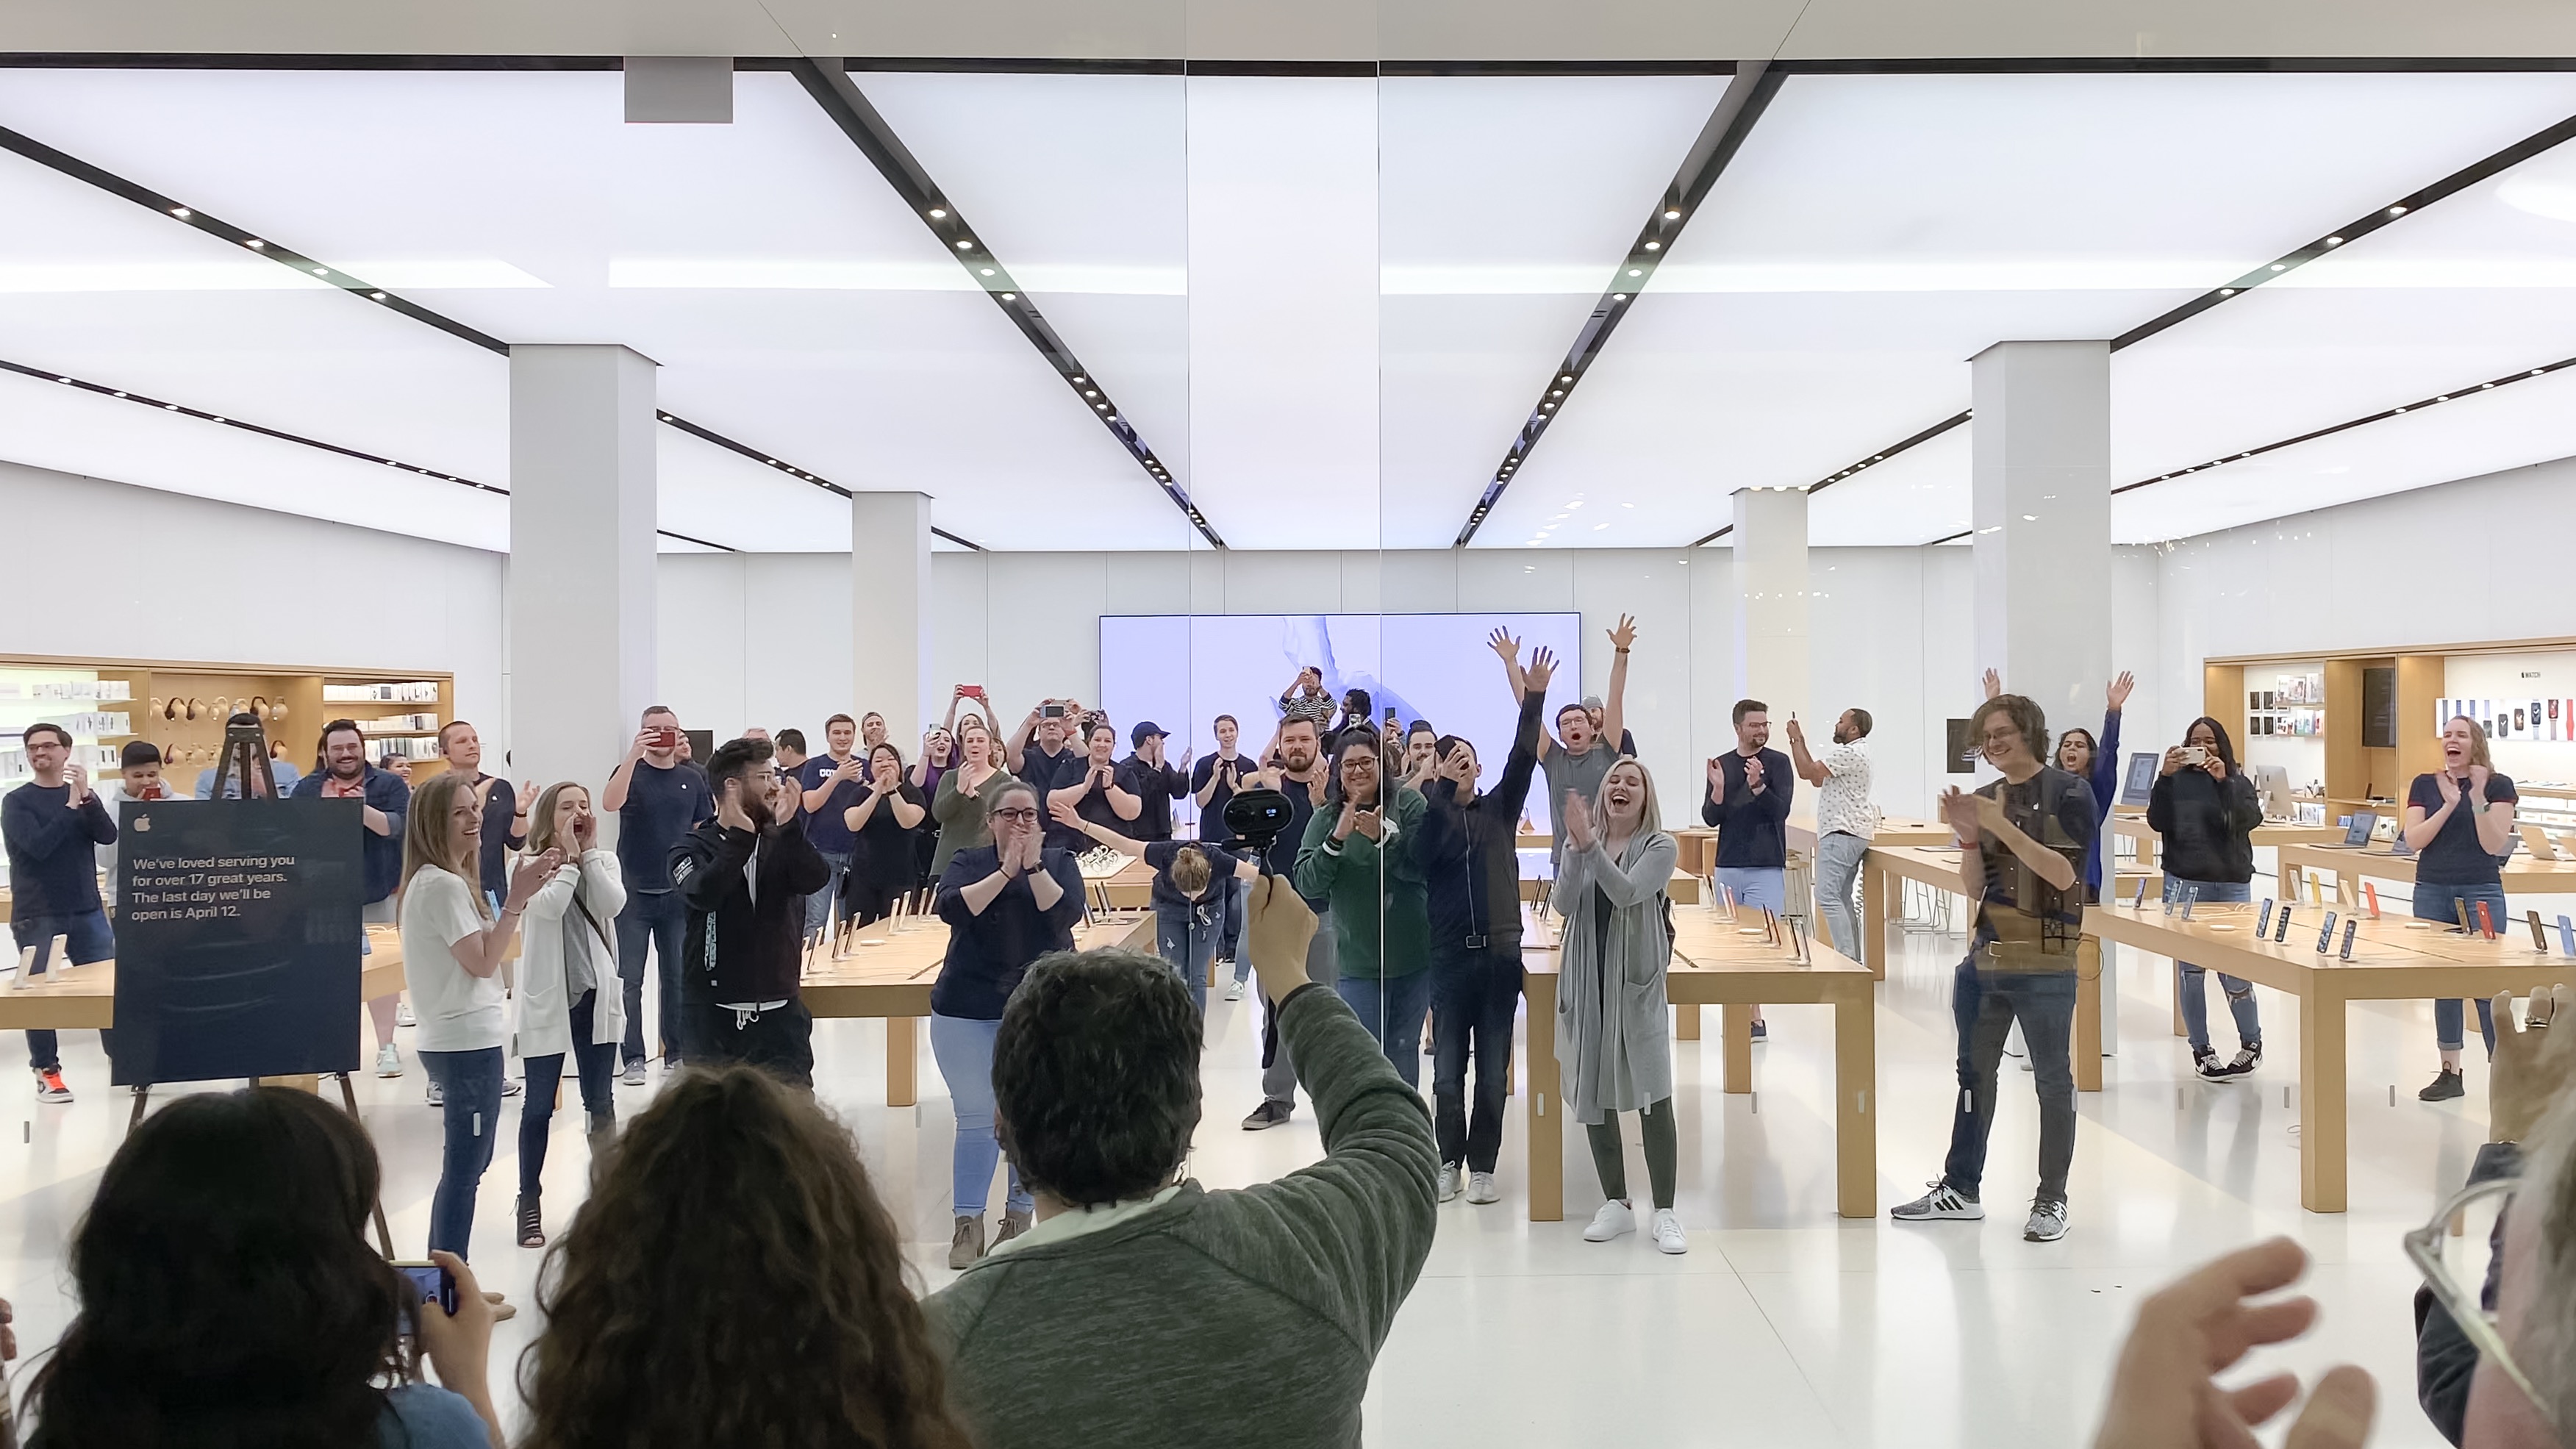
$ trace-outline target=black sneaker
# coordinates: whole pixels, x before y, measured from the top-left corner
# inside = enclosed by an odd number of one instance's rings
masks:
[[[1757,1044],[1767,1042],[1767,1025],[1764,1020],[1758,1019],[1751,1023],[1750,1030],[1750,1040]]]
[[[2193,1052],[2193,1068],[2197,1076],[2205,1082],[2222,1083],[2229,1079],[2229,1073],[2226,1066],[2212,1048],[2199,1048]]]
[[[2442,1068],[2434,1080],[2418,1093],[2419,1101],[2434,1102],[2458,1099],[2465,1095],[2463,1075],[2457,1068]]]
[[[2250,1044],[2241,1045],[2237,1055],[2222,1069],[2229,1079],[2239,1078],[2250,1074],[2260,1067],[2263,1059],[2263,1044],[2258,1040]]]
[[[1290,1120],[1293,1110],[1292,1104],[1265,1099],[1255,1110],[1244,1118],[1241,1125],[1245,1131],[1257,1131],[1283,1124]]]

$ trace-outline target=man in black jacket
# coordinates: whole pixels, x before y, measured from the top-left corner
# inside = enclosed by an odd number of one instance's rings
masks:
[[[1477,794],[1480,767],[1472,743],[1452,735],[1434,745],[1439,774],[1430,781],[1416,849],[1425,874],[1431,937],[1434,1049],[1435,1134],[1440,1158],[1437,1192],[1441,1202],[1458,1195],[1463,1173],[1470,1203],[1492,1203],[1500,1198],[1492,1179],[1502,1133],[1505,1089],[1515,1014],[1523,989],[1517,831],[1534,770],[1546,687],[1556,662],[1544,647],[1535,653],[1524,675],[1516,737],[1494,792]],[[1472,1124],[1464,1103],[1471,1050],[1476,1078]]]
[[[773,746],[766,740],[737,739],[719,748],[706,767],[716,814],[690,831],[671,849],[670,873],[687,909],[682,956],[684,1054],[688,1059],[755,1065],[810,1091],[812,1083],[811,1017],[798,999],[806,897],[830,882],[830,868],[796,823],[796,810],[773,763]]]

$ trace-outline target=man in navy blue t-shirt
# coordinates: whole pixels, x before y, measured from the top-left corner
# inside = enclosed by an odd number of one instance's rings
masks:
[[[617,852],[628,901],[616,919],[617,950],[627,1026],[622,1052],[626,1085],[642,1085],[647,1061],[642,1028],[642,991],[648,948],[657,964],[659,1040],[667,1072],[680,1066],[680,1000],[685,902],[675,890],[669,870],[670,850],[696,825],[714,815],[712,797],[702,769],[680,757],[682,737],[675,713],[657,704],[643,712],[640,730],[602,792],[601,807],[618,815],[620,824]]]
[[[831,868],[830,882],[808,897],[804,928],[809,937],[827,926],[838,886],[852,861],[856,841],[844,814],[865,794],[866,757],[853,752],[860,726],[846,714],[835,714],[825,723],[827,754],[805,759],[791,777],[802,792],[808,840]]]
[[[0,837],[5,837],[13,899],[11,928],[18,948],[38,951],[30,974],[46,971],[52,938],[65,935],[70,966],[108,959],[114,954],[112,933],[97,889],[95,846],[115,842],[118,829],[88,782],[86,768],[71,761],[72,736],[58,724],[40,723],[28,726],[21,740],[35,779],[0,799]],[[67,1105],[73,1096],[61,1077],[56,1031],[31,1029],[27,1034],[39,1101]]]

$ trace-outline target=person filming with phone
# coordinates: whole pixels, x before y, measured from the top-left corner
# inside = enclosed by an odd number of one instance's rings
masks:
[[[812,1018],[798,999],[806,898],[832,880],[829,866],[796,823],[796,796],[776,768],[770,743],[739,738],[717,749],[707,771],[715,812],[670,851],[669,876],[689,912],[683,946],[683,1034],[688,1058],[760,1066],[799,1088],[812,1088]]]
[[[687,832],[714,813],[705,773],[679,755],[684,738],[674,712],[657,704],[644,711],[638,733],[602,791],[598,808],[619,817],[617,856],[628,900],[614,922],[625,1031],[622,1046],[625,1085],[643,1085],[647,1058],[643,1023],[642,996],[648,949],[657,965],[657,1036],[667,1072],[679,1067],[681,1033],[679,1024],[681,937],[686,911],[669,875],[672,849]]]
[[[2251,832],[2263,822],[2262,806],[2249,777],[2238,767],[2228,735],[2219,721],[2205,716],[2191,722],[2182,745],[2166,751],[2152,791],[2146,819],[2163,840],[2164,900],[2243,903],[2250,899],[2254,863]],[[2258,1011],[2249,982],[2221,973],[2221,982],[2241,1045],[2232,1059],[2221,1061],[2210,1044],[2204,967],[2178,961],[2180,1006],[2197,1074],[2206,1082],[2228,1082],[2253,1072],[2263,1060],[2263,1046]]]

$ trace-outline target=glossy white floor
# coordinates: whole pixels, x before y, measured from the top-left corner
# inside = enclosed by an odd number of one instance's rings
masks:
[[[2138,1295],[2217,1251],[2282,1231],[2309,1245],[2324,1326],[2277,1360],[2302,1370],[2356,1360],[2381,1379],[2383,1447],[2440,1443],[2412,1404],[2411,1272],[2397,1241],[2467,1169],[2484,1132],[2484,1067],[2472,1064],[2466,1101],[2427,1107],[2412,1098],[2433,1064],[2429,1005],[2360,1007],[2351,1034],[2352,1212],[2320,1217],[2297,1208],[2297,1151],[2283,1092],[2295,1073],[2295,1006],[2260,992],[2270,1062],[2251,1083],[2215,1088],[2194,1081],[2169,1026],[2167,965],[2130,955],[2120,983],[2119,1054],[2106,1065],[2104,1093],[2082,1096],[2069,1237],[2043,1246],[2019,1237],[2037,1141],[2029,1075],[2007,1071],[1980,1224],[1893,1225],[1883,1212],[1940,1170],[1951,1094],[1950,967],[1962,950],[1957,936],[1902,935],[1879,1014],[1880,1218],[1849,1223],[1833,1217],[1829,1023],[1824,1008],[1773,1008],[1752,1100],[1717,1092],[1717,1041],[1675,1044],[1681,1106],[1680,1212],[1692,1235],[1687,1257],[1662,1257],[1641,1237],[1587,1245],[1578,1232],[1600,1199],[1579,1134],[1568,1138],[1566,1222],[1534,1225],[1522,1220],[1522,1103],[1515,1098],[1500,1166],[1504,1203],[1442,1207],[1440,1240],[1380,1359],[1367,1409],[1371,1443],[1555,1445],[1581,1441],[1705,1444],[2064,1446],[2088,1439],[2112,1356]],[[49,1108],[17,1095],[22,1142],[0,1145],[0,1292],[15,1300],[30,1353],[54,1341],[68,1312],[61,1250],[123,1128],[130,1102],[107,1085],[95,1036],[64,1039],[77,1104]],[[829,1021],[817,1033],[823,1097],[854,1125],[876,1179],[908,1227],[926,1286],[947,1281],[950,1115],[926,1047],[919,1109],[884,1106],[881,1026]],[[1193,1170],[1209,1185],[1240,1184],[1292,1169],[1320,1152],[1311,1117],[1256,1135],[1236,1125],[1257,1098],[1257,1034],[1250,1003],[1212,1005],[1206,1107]],[[404,1253],[421,1250],[440,1134],[416,1066],[401,1080],[360,1079],[360,1096],[387,1165],[386,1207]],[[473,1257],[486,1282],[527,1304],[541,1255],[512,1245],[508,1218],[518,1170],[513,1109],[481,1196]],[[578,1202],[588,1164],[575,1109],[559,1115],[545,1175],[549,1221],[560,1226]],[[523,1312],[495,1345],[499,1378],[538,1326]],[[651,1089],[618,1089],[622,1112],[638,1110]],[[2213,982],[2217,1036],[2233,1044]],[[1631,1122],[1631,1179],[1644,1188]]]

